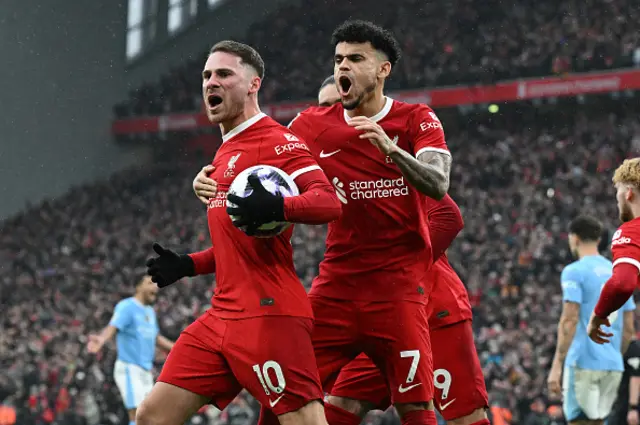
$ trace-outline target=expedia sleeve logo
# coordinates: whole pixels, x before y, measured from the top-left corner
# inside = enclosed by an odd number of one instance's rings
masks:
[[[619,228],[614,234],[612,238],[612,246],[619,245],[628,244],[632,242],[631,238],[622,236],[622,232]]]
[[[275,146],[274,149],[277,156],[281,155],[285,153],[292,152],[297,149],[308,151],[310,151],[309,150],[306,144],[301,142],[293,142],[289,143]]]

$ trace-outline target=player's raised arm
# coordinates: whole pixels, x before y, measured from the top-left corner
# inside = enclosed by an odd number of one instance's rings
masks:
[[[413,150],[415,155],[400,148],[390,139],[380,125],[363,116],[355,117],[349,121],[349,125],[362,132],[360,138],[369,139],[381,152],[390,157],[392,161],[396,164],[407,181],[419,191],[429,197],[440,201],[448,191],[450,183],[450,174],[452,162],[451,155],[447,148],[441,123],[432,110],[425,105],[417,105],[409,120],[410,132],[413,139]]]

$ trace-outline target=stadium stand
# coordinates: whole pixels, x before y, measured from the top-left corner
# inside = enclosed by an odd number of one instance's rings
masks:
[[[329,41],[332,29],[349,16],[370,19],[389,28],[399,37],[404,55],[387,87],[392,90],[480,82],[486,83],[513,78],[551,75],[574,71],[604,70],[640,64],[640,36],[635,25],[640,19],[640,10],[631,2],[623,0],[541,1],[520,0],[514,2],[457,0],[443,3],[414,0],[383,0],[372,3],[365,0],[340,1],[332,0],[285,6],[253,25],[242,41],[254,46],[262,53],[267,64],[267,76],[261,92],[261,101],[268,102],[314,98],[316,89],[329,70],[333,53]],[[200,85],[197,77],[201,70],[202,62],[200,57],[170,72],[158,82],[152,82],[131,92],[129,99],[113,108],[117,117],[121,117],[197,110],[200,104]],[[210,46],[197,46],[204,57]]]

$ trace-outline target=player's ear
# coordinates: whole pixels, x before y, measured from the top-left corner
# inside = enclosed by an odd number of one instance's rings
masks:
[[[636,195],[635,191],[632,187],[628,187],[627,190],[625,197],[628,202],[632,202],[635,199]]]
[[[248,94],[253,94],[258,92],[261,86],[261,78],[257,76],[252,76],[250,80],[249,89]]]
[[[390,74],[391,70],[391,64],[390,62],[385,60],[381,62],[379,66],[378,77],[382,79],[386,79]]]

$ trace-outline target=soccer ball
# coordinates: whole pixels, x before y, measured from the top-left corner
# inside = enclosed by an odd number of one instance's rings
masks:
[[[237,175],[229,187],[228,194],[233,194],[243,198],[249,196],[253,191],[248,181],[249,175],[257,175],[261,183],[266,190],[273,194],[278,194],[284,197],[299,196],[299,190],[293,179],[284,171],[276,167],[265,165],[257,165],[246,169]],[[262,238],[267,238],[275,236],[286,230],[292,224],[288,222],[271,222],[264,224],[258,228],[254,236]],[[235,207],[235,204],[227,201],[228,206]],[[238,217],[230,215],[231,220],[235,221]],[[246,233],[246,226],[243,226],[239,228]]]

